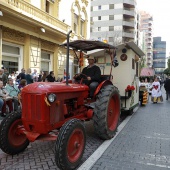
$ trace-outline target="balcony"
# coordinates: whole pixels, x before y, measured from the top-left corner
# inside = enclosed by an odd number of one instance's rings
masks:
[[[151,50],[147,50],[147,52],[149,55],[153,53],[153,51]]]
[[[132,32],[128,31],[125,31],[124,29],[122,37],[126,37],[134,39],[135,35],[134,32],[130,31]]]
[[[124,8],[123,11],[123,17],[126,18],[135,18],[136,14],[136,12],[133,8],[133,10],[131,10],[128,8]]]
[[[9,17],[7,18],[14,18],[12,19],[23,23],[21,24],[26,23],[30,24],[30,27],[34,25],[35,26],[44,26],[45,28],[57,33],[65,35],[67,32],[69,28],[69,26],[61,21],[52,16],[45,12],[24,1],[20,0],[0,0],[0,7],[2,11],[4,14],[3,18],[7,16]]]
[[[147,60],[147,64],[151,65],[153,63],[152,60]]]
[[[147,59],[150,60],[152,60],[153,56],[152,58],[152,55],[148,54],[150,55],[147,55]]]
[[[132,20],[126,20],[124,19],[122,24],[124,28],[127,28],[125,29],[129,28],[133,28],[134,30],[135,26],[135,21],[134,20],[130,21]]]
[[[136,0],[124,0],[123,2],[123,6],[127,8],[135,8],[136,6]]]
[[[154,47],[150,45],[149,46],[148,44],[147,49],[152,49]]]

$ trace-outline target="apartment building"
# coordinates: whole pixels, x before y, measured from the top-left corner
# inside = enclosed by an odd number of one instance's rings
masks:
[[[148,67],[152,67],[153,65],[153,17],[148,13],[144,11],[140,11],[140,18],[141,16],[140,23],[141,21],[139,29],[141,29],[139,30],[145,33],[145,37],[146,51],[146,64]]]
[[[71,40],[76,39],[85,39],[89,36],[88,29],[88,23],[90,14],[90,5],[88,0],[44,0],[16,0],[18,1],[10,0],[0,0],[0,57],[1,67],[3,66],[7,68],[9,72],[21,70],[21,68],[26,68],[37,69],[39,73],[40,70],[49,71],[53,70],[56,76],[63,76],[64,72],[65,66],[66,51],[59,46],[61,44],[66,40],[68,31],[73,29],[73,33],[71,35]],[[74,67],[78,67],[78,64],[74,64],[74,59],[71,55],[70,65],[71,63],[70,72],[72,75],[75,69]]]
[[[161,38],[162,37],[153,37],[153,66],[155,70],[155,73],[160,75],[163,74],[164,69],[165,71],[166,65],[166,41],[162,41]]]
[[[128,42],[131,41],[137,42],[137,21],[136,4],[136,0],[104,0],[106,1],[100,0],[92,0],[91,3],[91,19],[90,34],[90,38],[92,39],[104,41],[104,40],[111,44],[115,45]]]

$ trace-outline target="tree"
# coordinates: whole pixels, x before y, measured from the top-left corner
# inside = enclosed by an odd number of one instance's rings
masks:
[[[139,63],[139,75],[140,75],[142,68],[146,67],[146,56],[142,56]]]
[[[146,57],[142,56],[140,60],[140,68],[146,67]]]
[[[119,30],[115,31],[113,31],[113,45],[116,46],[121,44],[122,42],[122,37],[120,37],[121,33],[121,31]]]

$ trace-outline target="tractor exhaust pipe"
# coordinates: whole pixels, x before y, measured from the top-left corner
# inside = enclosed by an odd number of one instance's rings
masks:
[[[68,85],[69,71],[69,41],[70,33],[72,33],[72,30],[70,30],[67,34],[67,55],[66,68],[66,85]]]

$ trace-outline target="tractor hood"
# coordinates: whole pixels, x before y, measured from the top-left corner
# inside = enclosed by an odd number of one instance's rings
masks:
[[[75,92],[86,91],[90,88],[88,86],[80,84],[70,84],[66,85],[66,83],[56,82],[38,82],[30,84],[23,88],[22,93],[39,93],[39,94],[51,92],[59,93],[68,92]]]

